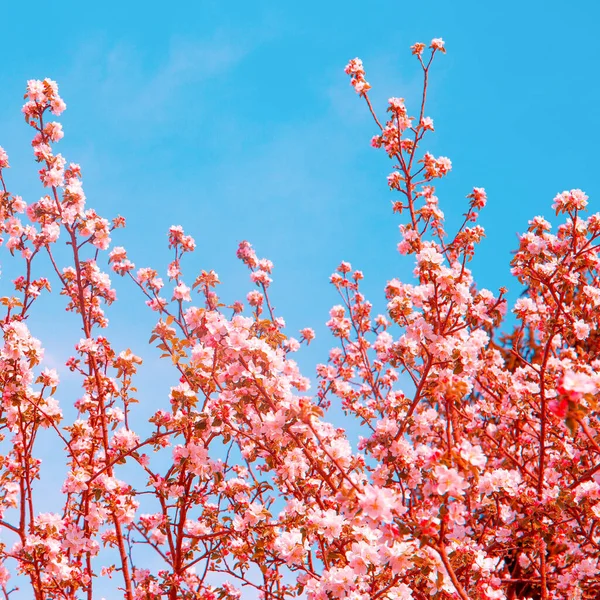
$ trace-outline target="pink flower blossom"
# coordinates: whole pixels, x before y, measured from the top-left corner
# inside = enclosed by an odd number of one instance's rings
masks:
[[[9,167],[8,156],[5,150],[0,146],[0,169]]]
[[[435,38],[431,40],[430,48],[440,51],[444,53],[446,52],[444,45],[444,40],[441,38]]]
[[[455,497],[461,497],[464,495],[464,491],[469,487],[468,484],[455,468],[449,468],[444,465],[440,465],[435,467],[433,471],[438,483],[436,487],[437,493],[441,495],[449,495]]]
[[[597,385],[590,376],[585,373],[568,370],[564,374],[559,384],[558,389],[559,391],[574,400],[579,400],[583,395],[596,393]]]
[[[64,181],[64,171],[60,166],[55,166],[49,169],[44,169],[40,172],[42,181],[45,187],[58,187],[63,185]]]
[[[44,127],[44,132],[52,142],[57,142],[64,137],[64,133],[61,124],[57,122],[49,122]]]
[[[178,300],[190,302],[191,301],[190,288],[183,283],[180,283],[174,288],[173,297],[174,300]]]
[[[300,563],[306,555],[308,548],[308,543],[304,540],[301,532],[297,530],[292,530],[290,531],[284,531],[280,532],[273,545],[276,552],[278,552],[288,565],[292,565]]]
[[[402,515],[407,509],[401,504],[397,495],[393,490],[377,486],[366,485],[358,497],[360,506],[364,514],[374,520],[388,523],[393,520],[395,514]]]

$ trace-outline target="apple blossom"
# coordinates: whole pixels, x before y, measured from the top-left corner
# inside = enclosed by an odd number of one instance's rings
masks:
[[[468,265],[485,233],[476,220],[489,199],[483,187],[469,191],[462,224],[449,236],[434,184],[452,170],[451,160],[423,150],[424,138],[435,129],[425,107],[432,58],[447,51],[441,37],[411,47],[424,75],[420,107],[412,117],[403,98],[390,97],[384,122],[377,119],[361,59],[352,59],[345,68],[353,87],[364,100],[378,127],[371,143],[393,161],[387,184],[394,195],[392,211],[401,217],[398,252],[414,264],[413,279],[390,278],[385,288],[385,314],[378,314],[360,287],[366,275],[343,260],[329,280],[339,296],[326,322],[335,342],[326,362],[317,366],[315,382],[304,376],[292,356],[316,337],[310,326],[291,334],[270,301],[274,265],[243,240],[236,254],[250,271],[247,308],[239,301],[226,305],[218,295],[219,275],[208,270],[188,279],[185,262],[197,244],[179,225],[168,229],[170,262],[164,274],[148,266],[136,270],[123,246],[111,247],[113,232],[126,224],[121,216],[109,221],[87,206],[80,167],[53,151],[63,136],[62,125],[46,118],[67,108],[51,79],[28,81],[23,115],[34,130],[32,145],[45,195],[29,205],[7,190],[3,169],[9,168],[7,153],[0,147],[0,226],[4,247],[23,268],[2,304],[0,352],[0,438],[6,442],[0,461],[0,525],[14,540],[0,543],[0,591],[9,599],[12,573],[28,579],[34,600],[97,598],[99,578],[114,579],[124,600],[237,599],[251,592],[268,599],[438,599],[595,598],[599,596],[600,440],[597,397],[599,384],[600,215],[585,216],[589,198],[578,188],[557,195],[552,206],[563,221],[554,229],[542,216],[532,218],[510,265],[524,292],[511,308],[515,326],[506,332],[507,292],[479,288]],[[116,349],[110,341],[105,307],[118,300],[105,266],[131,282],[157,317],[150,339],[174,371],[173,385],[162,407],[147,408],[148,426],[137,422],[139,349]],[[82,332],[66,365],[82,384],[73,419],[64,417],[65,396],[56,370],[48,367],[29,317],[42,294],[59,292]],[[42,429],[62,448],[66,473],[60,484],[64,502],[58,511],[45,511],[37,482],[44,468],[38,440]],[[356,418],[361,434],[355,445],[345,429],[330,422],[331,406],[345,412],[344,427]],[[66,240],[67,253],[57,251],[57,240]],[[52,273],[36,275],[44,264]]]

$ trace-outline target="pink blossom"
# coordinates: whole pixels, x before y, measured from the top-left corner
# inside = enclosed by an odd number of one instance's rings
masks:
[[[464,495],[464,491],[469,487],[468,484],[455,468],[449,468],[444,465],[439,465],[434,468],[434,473],[437,480],[437,493],[441,495],[448,495],[456,497],[461,497]]]
[[[176,279],[181,276],[181,272],[180,267],[178,261],[173,261],[169,266],[167,272],[169,279]]]
[[[44,127],[44,132],[52,142],[57,142],[64,137],[64,133],[61,124],[57,122],[48,122]]]
[[[358,58],[350,60],[345,69],[345,73],[351,75],[359,75],[364,73],[363,62]]]
[[[58,187],[63,185],[64,179],[64,171],[60,166],[55,166],[49,169],[44,169],[40,172],[42,181],[45,187]]]
[[[255,283],[265,285],[263,286],[268,287],[272,280],[268,275],[266,271],[259,270],[251,273],[251,280]]]
[[[311,328],[305,328],[299,331],[303,339],[307,341],[307,343],[309,343],[313,340],[315,339],[315,333],[313,329]]]
[[[27,205],[26,204],[20,196],[14,196],[12,206],[13,210],[17,213],[22,213],[26,211]]]
[[[58,117],[66,108],[66,103],[60,97],[56,96],[50,101],[51,112]]]
[[[433,265],[437,266],[441,265],[444,261],[444,257],[435,247],[431,246],[426,246],[418,253],[417,253],[416,257],[420,264],[427,265]]]
[[[584,394],[592,394],[596,392],[597,386],[590,376],[585,373],[568,370],[564,374],[558,386],[559,391],[574,400],[579,400]]]
[[[39,80],[29,80],[27,83],[27,96],[32,102],[43,103],[46,99],[43,82]]]
[[[590,327],[584,320],[578,319],[580,320],[575,321],[573,325],[575,335],[578,340],[585,340],[589,335],[590,331]]]
[[[444,40],[441,38],[433,38],[429,47],[435,50],[438,50],[444,53],[446,52],[444,45]]]
[[[9,167],[8,156],[5,150],[0,146],[0,169]]]
[[[377,486],[367,485],[358,496],[359,504],[365,515],[376,521],[381,521],[388,523],[392,521],[394,517],[394,513],[400,515],[404,513],[406,509],[400,502],[396,493],[390,489]]]
[[[284,531],[280,532],[273,545],[276,552],[278,552],[288,565],[298,564],[303,560],[306,555],[308,548],[308,543],[304,540],[301,532],[297,530],[292,530],[290,531]]]
[[[316,512],[311,517],[312,523],[316,526],[318,533],[337,538],[341,533],[343,525],[345,521],[344,517],[332,509],[327,509],[329,510]]]
[[[254,306],[257,307],[262,305],[264,299],[262,293],[257,290],[253,290],[247,294],[246,298],[250,306]]]
[[[424,117],[422,121],[421,122],[421,127],[425,130],[434,131],[434,125],[433,121],[434,120],[429,117]]]
[[[484,468],[487,462],[487,458],[484,453],[480,445],[473,446],[469,441],[465,439],[461,443],[461,452],[460,450],[461,457],[471,464],[479,468]]]
[[[472,203],[474,207],[480,209],[486,206],[487,200],[487,195],[484,188],[478,187],[474,187],[472,193],[468,197],[472,199]]]
[[[190,288],[183,283],[179,283],[174,289],[173,296],[173,300],[178,300],[190,302],[191,301]]]
[[[555,197],[552,207],[559,213],[574,210],[581,210],[586,209],[588,197],[581,189],[574,189],[569,191],[565,191]]]
[[[139,442],[139,438],[134,432],[130,430],[125,428],[121,428],[114,434],[111,441],[111,445],[116,449],[124,451],[128,451],[134,448]]]
[[[57,371],[54,369],[45,368],[40,376],[40,380],[43,385],[53,388],[57,387],[59,383],[59,377]]]
[[[425,48],[425,44],[423,43],[415,43],[415,44],[411,46],[411,51],[413,55],[421,56]]]

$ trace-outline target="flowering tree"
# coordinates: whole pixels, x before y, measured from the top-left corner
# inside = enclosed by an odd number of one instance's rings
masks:
[[[395,194],[392,210],[403,217],[399,253],[414,258],[414,281],[390,280],[386,287],[387,315],[376,315],[359,289],[363,274],[343,261],[330,279],[341,297],[327,324],[336,340],[327,364],[317,365],[318,389],[312,394],[291,355],[315,336],[307,327],[297,339],[287,336],[268,299],[273,265],[244,241],[237,250],[255,285],[244,304],[223,305],[216,292],[218,274],[203,271],[193,280],[183,278],[182,259],[196,244],[179,226],[169,229],[170,262],[167,287],[153,268],[135,270],[123,247],[113,247],[107,258],[113,273],[130,278],[159,317],[151,339],[176,371],[180,383],[171,389],[169,405],[151,415],[148,436],[131,419],[139,357],[129,349],[118,352],[101,332],[108,325],[103,308],[117,299],[108,274],[102,270],[114,230],[125,225],[121,216],[110,222],[86,207],[79,165],[67,163],[51,146],[63,137],[61,125],[48,119],[66,109],[53,80],[29,81],[23,113],[35,132],[33,148],[46,196],[29,205],[5,188],[6,153],[0,148],[0,221],[5,247],[22,265],[12,295],[2,297],[0,368],[2,452],[0,459],[0,524],[13,542],[1,542],[0,590],[7,600],[24,580],[34,600],[98,598],[102,578],[114,578],[124,599],[231,599],[243,597],[379,600],[407,599],[600,598],[600,432],[596,400],[600,379],[598,248],[600,213],[584,219],[587,197],[579,189],[557,195],[553,207],[565,219],[554,234],[544,218],[533,218],[512,261],[513,274],[526,290],[513,307],[517,324],[511,333],[499,333],[507,302],[503,294],[477,288],[467,265],[484,233],[476,221],[487,200],[483,188],[473,188],[461,227],[447,236],[433,183],[451,170],[451,160],[419,151],[424,137],[435,128],[425,113],[429,72],[435,55],[446,52],[441,38],[429,45],[411,47],[424,72],[423,92],[417,118],[409,116],[402,98],[390,98],[387,121],[379,120],[370,102],[362,61],[355,59],[345,68],[356,91],[366,102],[378,130],[372,146],[383,149],[394,162],[388,184]],[[84,332],[67,367],[81,377],[83,393],[74,404],[77,418],[64,425],[57,372],[44,367],[42,347],[26,324],[40,294],[51,291],[51,278]],[[50,429],[63,449],[68,473],[62,487],[64,504],[57,513],[40,512],[39,478],[42,467],[35,442],[41,429]],[[361,423],[363,435],[354,452],[344,431],[325,419],[332,401]],[[42,256],[48,257],[55,273],[36,278],[33,274]],[[55,250],[60,235],[67,239],[68,259]],[[412,383],[401,391],[398,378]]]

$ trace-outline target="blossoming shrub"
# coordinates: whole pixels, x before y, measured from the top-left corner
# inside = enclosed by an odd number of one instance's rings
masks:
[[[565,219],[555,232],[542,216],[532,219],[512,262],[513,274],[526,291],[512,308],[517,324],[512,333],[500,333],[507,302],[503,294],[477,288],[467,265],[484,233],[476,218],[486,202],[485,190],[474,187],[459,231],[447,236],[433,183],[451,170],[451,160],[419,150],[435,124],[424,112],[432,58],[446,50],[441,39],[411,47],[425,74],[419,115],[410,117],[402,98],[390,98],[387,121],[380,121],[370,103],[363,64],[356,58],[345,68],[357,93],[366,101],[378,131],[372,142],[394,161],[388,185],[397,194],[392,209],[401,216],[399,252],[415,263],[413,282],[390,280],[386,287],[387,315],[376,315],[359,288],[363,275],[343,261],[330,279],[341,296],[327,324],[337,342],[326,364],[317,365],[318,388],[312,394],[291,355],[315,336],[306,328],[296,340],[284,334],[284,321],[274,314],[268,295],[273,266],[244,241],[237,250],[255,285],[244,304],[223,305],[216,292],[218,274],[203,271],[193,280],[184,278],[181,259],[196,246],[180,226],[169,229],[169,246],[173,253],[166,285],[154,268],[135,269],[123,247],[110,248],[112,231],[125,225],[120,216],[110,222],[86,206],[80,168],[52,150],[63,135],[60,124],[49,119],[66,109],[53,80],[28,82],[24,115],[35,131],[33,149],[46,195],[31,205],[7,191],[4,178],[9,158],[0,148],[0,220],[4,247],[23,267],[11,295],[2,296],[0,368],[2,455],[0,459],[0,525],[17,541],[1,544],[0,588],[5,599],[16,593],[11,574],[31,585],[26,596],[36,600],[97,598],[104,579],[113,578],[124,599],[294,598],[405,599],[600,598],[600,445],[597,398],[600,375],[598,249],[600,214],[585,216],[587,197],[579,189],[557,195],[553,207]],[[151,434],[140,437],[130,416],[140,358],[130,350],[116,351],[103,331],[108,324],[103,309],[117,299],[105,266],[107,254],[111,270],[137,284],[158,319],[151,339],[181,378],[162,409],[150,415]],[[85,334],[66,366],[81,378],[82,396],[74,403],[77,419],[64,423],[57,372],[44,367],[41,345],[26,325],[39,296],[57,288]],[[36,485],[42,465],[35,443],[41,428],[50,430],[63,450],[69,471],[62,487],[65,503],[57,513],[41,512]],[[332,402],[360,422],[363,434],[355,451],[343,430],[326,420]],[[45,254],[55,272],[35,279],[33,266]],[[71,257],[61,265],[54,245],[60,237],[67,242]],[[133,485],[132,469],[142,474],[146,485]],[[412,389],[399,389],[399,376],[411,379]]]

